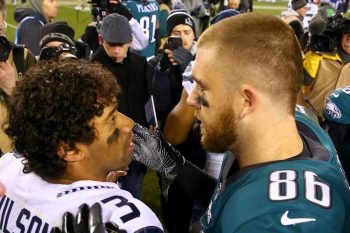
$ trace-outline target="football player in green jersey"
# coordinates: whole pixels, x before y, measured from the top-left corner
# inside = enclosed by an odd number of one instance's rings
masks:
[[[129,10],[133,16],[139,23],[143,29],[144,33],[149,37],[148,46],[139,52],[148,60],[149,60],[155,56],[156,52],[156,47],[157,43],[156,42],[157,38],[156,35],[156,31],[159,27],[159,19],[160,9],[158,4],[156,0],[126,0],[122,2]]]
[[[335,149],[328,135],[308,115],[308,111],[300,107],[295,111],[296,100],[302,84],[302,56],[300,47],[292,29],[280,19],[274,16],[254,13],[247,13],[226,19],[207,29],[199,38],[197,54],[192,74],[196,84],[187,101],[195,110],[195,115],[201,122],[201,141],[206,150],[216,152],[227,152],[219,178],[215,184],[210,178],[184,160],[182,156],[163,140],[160,133],[150,134],[139,126],[134,127],[134,140],[136,147],[134,158],[163,173],[176,175],[175,180],[194,197],[202,203],[209,203],[206,213],[201,219],[202,231],[217,233],[278,232],[307,232],[350,233],[350,190]],[[152,153],[147,153],[147,143],[152,146]]]

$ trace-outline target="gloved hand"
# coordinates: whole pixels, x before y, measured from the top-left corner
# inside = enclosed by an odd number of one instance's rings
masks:
[[[118,2],[119,3],[109,3],[108,6],[108,13],[117,13],[124,16],[130,21],[133,16],[131,13],[122,3]]]
[[[181,46],[179,46],[179,47],[173,50],[173,57],[174,59],[179,65],[181,73],[183,73],[185,70],[187,66],[194,58],[192,54],[186,49]]]
[[[180,166],[183,166],[185,162],[185,158],[174,148],[170,144],[166,142],[162,134],[159,129],[155,129],[155,131],[151,132],[146,128],[136,123],[133,129],[133,141],[135,145],[135,149],[133,153],[133,159],[141,163],[163,175],[174,173],[175,169]]]
[[[159,64],[159,69],[161,72],[165,72],[171,65],[170,61],[169,60],[168,55],[165,53],[164,52],[161,56],[161,58]]]
[[[109,222],[103,225],[102,215],[102,211],[101,207],[99,203],[95,203],[90,207],[86,204],[80,205],[76,218],[70,212],[66,212],[63,216],[62,228],[55,227],[53,230],[54,233],[106,233],[104,232],[113,233],[126,233],[126,231],[121,229],[115,224]]]

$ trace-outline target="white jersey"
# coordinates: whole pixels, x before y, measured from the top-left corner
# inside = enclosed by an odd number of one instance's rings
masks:
[[[6,186],[6,193],[0,200],[0,232],[9,232],[13,233],[22,232],[51,232],[53,227],[61,227],[63,214],[67,211],[76,214],[80,205],[85,203],[90,206],[99,201],[102,208],[102,216],[104,222],[112,222],[128,232],[134,232],[139,231],[145,233],[164,232],[161,224],[155,214],[143,203],[135,198],[128,192],[120,189],[117,184],[110,182],[100,182],[87,180],[75,182],[69,185],[59,184],[52,184],[45,181],[33,172],[28,174],[23,173],[23,169],[22,158],[16,158],[17,154],[9,153],[0,158],[0,181]]]

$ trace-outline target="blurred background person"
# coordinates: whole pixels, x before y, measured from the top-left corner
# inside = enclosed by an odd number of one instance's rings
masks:
[[[172,10],[167,19],[167,34],[169,38],[164,46],[164,51],[149,61],[148,78],[152,82],[151,86],[152,86],[151,90],[154,95],[155,104],[157,111],[159,121],[162,128],[168,114],[179,101],[182,93],[182,75],[188,65],[194,58],[196,51],[196,33],[195,35],[196,29],[195,24],[191,15],[186,10]]]
[[[58,5],[57,0],[30,0],[30,8],[17,8],[14,13],[14,18],[19,24],[16,29],[15,44],[24,44],[35,56],[39,55],[40,51],[39,40],[40,42],[40,30],[42,26],[51,21],[57,16],[58,10]]]
[[[300,44],[304,36],[305,32],[304,33],[303,18],[305,17],[307,8],[306,6],[307,4],[306,0],[291,0],[291,1],[288,5],[288,10],[281,12],[281,16],[284,21],[291,26],[295,33],[298,39],[298,40]]]
[[[219,0],[218,3],[218,4],[214,2],[216,4],[217,12],[218,13],[229,8],[241,11],[242,12],[252,12],[253,10],[253,1],[251,0]]]
[[[135,19],[138,21],[142,28],[144,33],[148,36],[148,46],[139,52],[148,60],[154,57],[158,49],[157,47],[159,38],[158,32],[160,25],[159,20],[160,8],[158,2],[155,0],[126,0],[122,2],[129,10]]]
[[[17,81],[21,78],[24,73],[28,68],[36,63],[36,59],[32,53],[22,46],[17,46],[8,41],[4,33],[7,27],[6,21],[5,21],[7,13],[6,8],[6,4],[5,0],[0,0],[0,41],[1,45],[0,56],[0,147],[3,153],[8,153],[6,152],[12,151],[11,141],[8,137],[4,132],[2,128],[2,124],[7,121],[7,112],[8,114],[7,103],[8,97],[12,95],[12,91],[15,86]]]
[[[241,1],[239,0],[229,0],[229,8],[236,10],[238,10],[240,6]]]
[[[211,4],[210,6],[211,2],[210,0],[181,0],[184,5],[184,10],[185,10],[190,13],[195,24],[196,31],[195,32],[198,38],[202,32],[209,26],[209,19],[211,15]]]

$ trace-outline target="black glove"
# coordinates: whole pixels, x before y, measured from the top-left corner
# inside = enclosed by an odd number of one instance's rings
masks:
[[[124,16],[128,19],[129,22],[133,16],[129,10],[121,3],[109,3],[108,8],[108,12],[111,13],[117,13]]]
[[[75,46],[77,51],[76,52],[76,57],[79,59],[83,58],[84,59],[89,59],[90,55],[90,49],[88,44],[84,42],[80,41],[75,41]]]
[[[146,128],[136,123],[133,129],[133,141],[135,145],[135,149],[133,152],[133,159],[139,162],[156,171],[162,175],[172,174],[176,173],[176,168],[183,166],[185,162],[185,158],[174,148],[170,144],[166,142],[162,134],[159,129],[155,129],[155,132],[151,132]]]
[[[161,72],[165,72],[171,65],[170,61],[167,54],[165,53],[164,52],[161,56],[161,58],[159,64],[160,70]]]
[[[185,70],[187,66],[194,58],[192,54],[187,50],[181,46],[179,46],[179,47],[173,50],[173,57],[174,59],[179,65],[181,73],[183,73]]]
[[[63,216],[62,229],[55,227],[53,230],[54,233],[106,233],[104,232],[113,233],[126,233],[126,230],[120,230],[116,224],[109,222],[103,225],[102,214],[102,210],[100,204],[98,203],[93,204],[91,207],[84,203],[79,208],[76,218],[70,212],[66,212]]]

